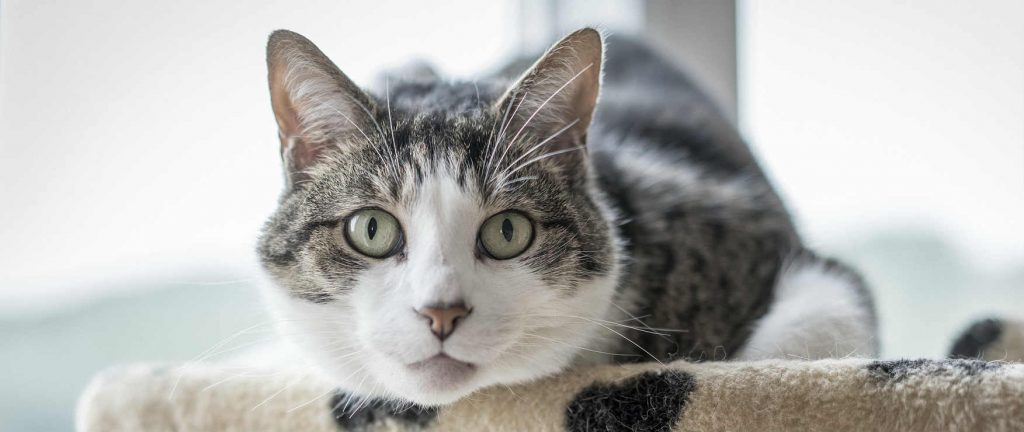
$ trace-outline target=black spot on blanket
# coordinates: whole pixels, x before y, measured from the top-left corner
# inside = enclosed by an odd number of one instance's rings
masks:
[[[690,374],[679,371],[664,371],[660,373],[649,372],[612,384],[594,384],[581,391],[572,401],[567,408],[566,428],[571,431],[670,431],[679,418],[687,403],[691,392],[696,388],[695,378]]]
[[[866,369],[877,378],[892,381],[900,381],[912,375],[933,375],[954,374],[972,376],[988,371],[996,370],[1002,367],[1001,363],[962,359],[942,360],[908,359],[885,361],[876,361],[869,364]]]
[[[437,416],[437,408],[425,407],[408,404],[400,404],[393,402],[373,399],[369,400],[349,395],[339,391],[332,396],[329,406],[338,426],[344,431],[352,431],[369,430],[381,422],[390,419],[412,426],[423,428],[429,426]]]
[[[976,359],[982,357],[986,349],[994,342],[999,339],[1003,331],[1003,325],[1001,321],[991,318],[978,321],[973,324],[967,329],[957,338],[952,347],[949,356],[953,358],[971,358]]]

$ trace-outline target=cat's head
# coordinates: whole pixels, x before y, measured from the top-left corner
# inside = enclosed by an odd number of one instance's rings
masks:
[[[276,286],[269,293],[283,333],[345,390],[372,396],[389,396],[426,404],[446,404],[486,385],[523,381],[561,370],[590,340],[609,307],[620,266],[612,218],[591,180],[586,134],[598,97],[603,46],[599,32],[584,28],[557,43],[514,84],[497,86],[426,81],[390,84],[376,96],[359,88],[305,37],[287,31],[272,33],[267,50],[272,103],[279,129],[287,189],[260,239],[259,253]]]

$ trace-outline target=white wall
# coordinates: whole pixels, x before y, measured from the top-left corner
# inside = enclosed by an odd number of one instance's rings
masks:
[[[1024,2],[1014,0],[965,2],[956,0],[902,1],[883,0],[833,1],[748,1],[741,7],[741,117],[745,129],[799,217],[808,237],[819,244],[854,240],[880,228],[901,227],[911,230],[937,230],[949,237],[979,265],[996,267],[1024,262],[1024,84]]]

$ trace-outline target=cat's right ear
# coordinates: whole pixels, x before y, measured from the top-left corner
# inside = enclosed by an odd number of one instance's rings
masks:
[[[308,179],[308,171],[321,157],[326,150],[343,144],[346,140],[361,139],[369,140],[369,135],[374,127],[373,119],[375,110],[372,99],[339,70],[312,42],[301,35],[287,30],[279,30],[271,33],[267,47],[268,78],[273,109],[279,130],[280,149],[289,188],[299,184]]]

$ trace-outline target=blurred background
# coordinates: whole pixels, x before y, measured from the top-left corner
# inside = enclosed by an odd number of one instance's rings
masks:
[[[357,82],[370,83],[375,71],[424,57],[455,77],[471,78],[513,56],[538,51],[558,37],[582,25],[597,24],[612,32],[647,35],[666,53],[686,66],[743,131],[793,210],[810,245],[862,269],[878,297],[884,357],[944,356],[955,333],[972,319],[991,314],[1024,316],[1024,65],[1024,1],[748,1],[525,0],[421,2],[261,1],[0,0],[0,425],[0,431],[71,429],[75,398],[95,371],[119,362],[193,360],[225,338],[266,322],[255,288],[262,282],[253,252],[255,237],[282,189],[276,132],[266,89],[264,43],[271,30],[284,27],[308,35]],[[227,346],[206,354],[223,354],[245,346]]]

